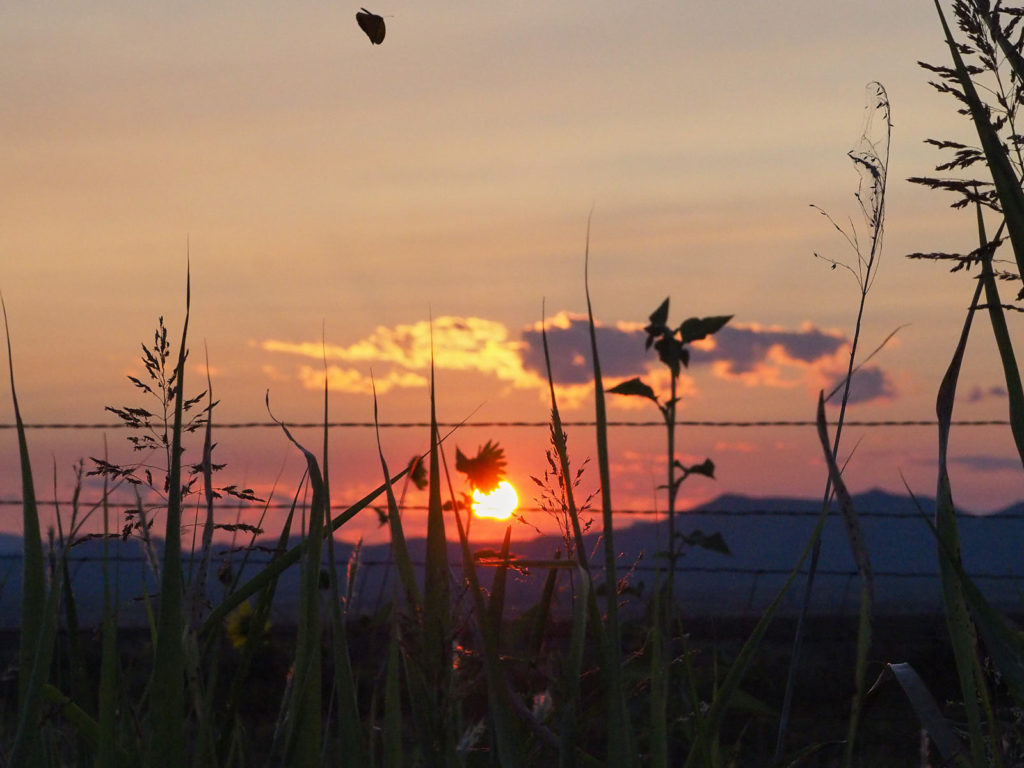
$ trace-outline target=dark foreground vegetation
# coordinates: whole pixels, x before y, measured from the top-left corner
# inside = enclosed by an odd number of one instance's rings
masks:
[[[956,506],[946,464],[957,382],[975,315],[987,317],[1000,353],[1014,443],[1024,463],[1024,391],[1005,313],[1020,307],[999,297],[1001,284],[1018,289],[1024,267],[1024,138],[1014,129],[1024,90],[1020,10],[978,0],[954,1],[955,35],[936,2],[952,66],[926,65],[940,91],[951,96],[977,131],[980,147],[939,140],[932,143],[954,156],[937,167],[944,174],[982,170],[981,178],[920,178],[914,180],[954,194],[954,207],[975,211],[979,246],[966,254],[915,254],[975,277],[969,312],[936,397],[938,476],[933,532],[945,607],[943,622],[907,620],[915,632],[903,646],[901,625],[875,615],[872,563],[843,474],[842,430],[851,377],[868,356],[858,356],[861,321],[881,253],[890,132],[889,101],[881,85],[871,84],[864,137],[849,155],[862,176],[858,196],[867,236],[837,226],[853,250],[851,260],[827,259],[856,278],[859,297],[848,375],[834,393],[821,393],[817,423],[827,470],[820,521],[778,595],[758,620],[744,626],[694,622],[674,594],[677,559],[690,547],[727,548],[721,535],[678,529],[674,504],[681,483],[714,478],[714,463],[681,464],[675,446],[676,381],[689,359],[689,345],[717,333],[730,316],[694,317],[670,324],[668,299],[650,315],[646,345],[670,371],[670,390],[659,394],[639,379],[618,383],[609,393],[649,399],[664,417],[667,446],[664,490],[670,535],[654,559],[662,564],[641,621],[620,617],[619,599],[630,587],[629,574],[617,571],[604,385],[589,294],[599,492],[592,518],[602,533],[603,566],[592,566],[583,543],[587,502],[575,497],[580,468],[571,466],[553,382],[547,501],[564,524],[564,547],[530,566],[549,575],[535,607],[520,617],[504,611],[505,579],[516,563],[507,541],[501,551],[475,552],[468,534],[467,506],[451,475],[485,491],[500,479],[505,461],[499,446],[489,442],[474,456],[445,457],[451,442],[437,428],[437,392],[431,387],[429,453],[392,472],[378,438],[381,483],[354,506],[331,517],[327,396],[325,390],[322,447],[301,446],[283,423],[280,432],[306,459],[293,506],[267,565],[243,582],[235,571],[217,572],[210,555],[217,528],[257,541],[261,529],[224,520],[218,500],[227,494],[255,500],[250,490],[215,481],[213,393],[186,395],[189,291],[179,344],[170,344],[163,322],[143,352],[144,377],[130,379],[144,403],[110,410],[129,427],[136,462],[94,458],[87,471],[103,478],[110,493],[119,487],[139,490],[139,505],[120,520],[104,504],[59,515],[52,545],[44,547],[26,435],[17,400],[10,333],[7,337],[24,504],[23,611],[13,662],[5,675],[0,757],[11,766],[359,766],[558,766],[925,765],[1010,766],[1024,764],[1024,635],[990,605],[961,566]],[[80,627],[67,563],[90,515],[102,517],[102,538],[139,536],[145,546],[154,525],[163,531],[163,554],[151,562],[158,589],[148,599],[149,629],[137,638],[118,631],[113,563],[104,575],[108,607],[99,627]],[[325,539],[372,504],[388,527],[399,582],[382,611],[365,621],[346,615],[355,562],[337,563]],[[842,516],[859,573],[860,611],[855,623],[815,623],[804,610],[791,628],[777,621],[782,598],[793,588],[808,606],[824,522],[830,513]],[[425,565],[415,569],[406,544],[400,488],[407,481],[429,488]],[[290,568],[300,573],[298,619],[292,632],[267,626],[279,578]],[[571,621],[553,620],[550,595],[557,581],[571,582]],[[183,537],[185,503],[203,510],[196,539]],[[461,579],[454,581],[445,544],[449,533],[460,542]],[[1006,242],[1014,257],[1009,269],[993,256]],[[825,400],[838,398],[838,420],[825,420]],[[196,571],[182,567],[185,551],[201,562]],[[224,590],[208,589],[213,572]]]
[[[842,757],[842,741],[853,689],[849,671],[856,657],[857,619],[817,617],[810,619],[789,737],[793,751],[810,743],[824,746],[803,765],[836,765]],[[722,736],[736,765],[771,765],[776,742],[779,698],[785,685],[796,619],[785,617],[777,619],[763,638],[758,655],[748,672],[744,695]],[[924,758],[940,764],[901,688],[892,681],[879,685],[866,704],[859,754],[862,764],[880,767],[922,765]],[[943,616],[876,616],[872,658],[904,660],[928,675],[933,693],[942,701],[955,700],[958,688]],[[285,693],[296,632],[272,628],[261,639],[238,713],[256,756],[270,749],[279,712],[277,708]],[[371,722],[386,676],[389,627],[370,616],[346,624],[361,719]],[[686,628],[696,667],[728,666],[755,625],[756,619],[722,617],[688,620]],[[126,688],[141,696],[147,685],[152,648],[149,630],[120,631],[118,638],[119,660]],[[501,651],[510,665],[520,663],[525,682],[533,685],[539,695],[552,695],[552,664],[534,663],[516,657],[530,626],[512,621]],[[480,662],[464,647],[458,656],[466,672],[465,706],[481,722],[487,718],[484,682],[478,679]],[[543,638],[542,657],[551,660],[565,657],[570,643],[571,623],[552,622]],[[16,678],[8,674],[0,686],[0,718],[9,723],[17,718]],[[96,631],[84,631],[77,640],[88,667],[98,670],[102,657],[101,638]],[[16,665],[20,633],[0,633],[0,665],[9,671]],[[594,725],[601,723],[600,694],[593,679],[583,681],[585,706]],[[631,638],[642,655],[646,625],[626,622],[622,628],[627,648]],[[232,675],[241,657],[237,650],[226,650],[221,662],[226,679]],[[329,690],[333,676],[328,648],[322,648],[327,660],[322,671],[322,685]],[[72,670],[58,666],[54,671],[55,684],[70,680]],[[634,680],[636,698],[643,699],[646,680]],[[466,751],[486,755],[487,738]],[[67,649],[71,641],[65,632],[58,634],[57,647]],[[62,746],[69,755],[74,751],[73,739]],[[599,730],[589,736],[595,744],[603,739]],[[407,718],[413,715],[407,704],[403,708]]]

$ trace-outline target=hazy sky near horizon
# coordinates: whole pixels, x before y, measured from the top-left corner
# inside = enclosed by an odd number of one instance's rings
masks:
[[[17,1],[6,6],[0,33],[0,286],[8,309],[20,406],[28,422],[110,422],[105,405],[142,404],[125,379],[161,315],[176,340],[183,314],[186,255],[192,272],[191,382],[201,390],[205,343],[221,421],[266,421],[265,391],[277,416],[290,421],[317,421],[326,357],[334,420],[371,421],[371,370],[385,421],[425,421],[432,316],[441,420],[542,421],[548,416],[537,330],[544,301],[568,419],[592,419],[584,327],[583,253],[590,214],[590,285],[610,382],[637,374],[664,384],[643,347],[642,325],[666,295],[676,323],[691,315],[735,315],[715,347],[699,351],[685,380],[682,419],[715,420],[811,420],[818,391],[833,385],[846,363],[858,296],[855,280],[812,254],[849,262],[854,256],[810,202],[860,227],[854,170],[846,155],[862,128],[866,83],[878,79],[889,91],[894,122],[884,262],[867,304],[863,343],[867,351],[905,325],[856,381],[852,419],[933,419],[935,392],[958,334],[973,283],[933,265],[903,259],[907,252],[974,248],[973,214],[949,210],[949,199],[906,183],[944,159],[922,143],[928,137],[972,140],[969,129],[915,61],[947,63],[933,5],[885,1],[557,3],[394,2],[369,8],[386,17],[387,38],[373,47],[355,23],[356,7],[333,2],[93,3],[81,6]],[[686,428],[681,436],[685,456],[716,460],[719,479],[683,488],[688,504],[722,493],[818,495],[825,477],[813,428]],[[850,429],[852,489],[882,488],[934,494],[935,428]],[[1006,429],[970,427],[954,433],[953,491],[966,507],[988,510],[1024,497],[1024,485]],[[657,507],[664,444],[657,430],[613,431],[620,505]],[[300,459],[278,431],[222,432],[223,459],[250,483],[267,490],[282,463],[295,476]],[[979,322],[961,381],[959,419],[1005,419],[1006,405],[989,330]],[[465,451],[493,438],[508,448],[511,475],[527,500],[534,494],[527,476],[543,471],[544,429],[470,429],[452,439]],[[372,431],[337,432],[334,489],[354,497],[378,480]],[[101,433],[31,432],[38,477],[102,450]],[[384,451],[398,465],[426,442],[421,432],[385,430]],[[17,497],[13,432],[0,432],[6,442],[0,499]],[[619,399],[610,404],[615,420],[657,419],[654,408]],[[578,461],[593,454],[589,432],[570,434]],[[14,420],[6,378],[0,390],[0,423]],[[129,458],[122,433],[110,432],[111,455]]]

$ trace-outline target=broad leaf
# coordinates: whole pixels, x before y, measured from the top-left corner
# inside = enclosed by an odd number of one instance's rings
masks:
[[[694,546],[713,551],[726,555],[732,555],[731,551],[720,532],[706,534],[698,528],[691,533],[687,534],[677,533],[676,536],[687,545]]]
[[[711,459],[705,459],[702,463],[689,466],[683,466],[680,462],[676,461],[676,465],[683,471],[685,475],[694,474],[699,474],[714,479],[715,465]]]
[[[658,400],[652,388],[637,377],[623,382],[607,390],[609,393],[639,396],[649,399],[657,404]]]
[[[687,367],[689,360],[689,354],[680,341],[671,334],[660,337],[653,347],[658,351],[660,360],[669,367],[674,377],[678,376],[680,372],[680,363]]]
[[[717,332],[729,322],[733,316],[715,316],[700,318],[690,318],[683,322],[679,329],[682,342],[687,343],[705,338]]]
[[[651,323],[644,329],[648,335],[647,348],[649,348],[653,340],[653,337],[664,335],[671,332],[667,326],[667,322],[669,306],[669,298],[666,298],[662,303],[649,317]]]

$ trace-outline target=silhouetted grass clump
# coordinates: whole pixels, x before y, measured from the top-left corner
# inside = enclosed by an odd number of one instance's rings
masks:
[[[518,616],[505,610],[508,571],[520,566],[508,533],[500,550],[476,551],[470,537],[468,499],[456,491],[436,415],[438,396],[431,374],[429,450],[392,475],[377,433],[381,483],[358,502],[332,517],[325,376],[322,447],[311,451],[279,420],[282,435],[305,459],[305,471],[273,546],[256,542],[264,527],[222,520],[224,497],[258,501],[252,490],[214,480],[225,466],[214,461],[212,391],[186,396],[190,291],[179,341],[172,344],[162,318],[142,355],[145,378],[129,377],[145,403],[109,409],[127,428],[135,462],[94,457],[91,471],[105,482],[100,505],[58,516],[58,530],[44,548],[24,423],[17,399],[10,332],[7,341],[23,503],[22,614],[15,671],[0,719],[0,759],[11,766],[382,766],[599,766],[864,765],[905,764],[919,736],[910,709],[945,766],[1017,766],[1024,756],[1024,636],[988,603],[963,569],[947,461],[955,390],[975,313],[986,310],[1000,352],[1014,440],[1024,463],[1024,394],[1005,312],[1020,308],[999,298],[999,286],[1024,274],[1024,141],[1015,126],[1024,88],[1023,10],[975,0],[956,0],[952,7],[963,42],[957,39],[936,2],[953,66],[925,66],[977,129],[980,147],[932,140],[954,156],[937,171],[988,170],[974,178],[913,180],[956,194],[955,208],[975,208],[980,246],[967,254],[915,254],[978,275],[965,325],[938,393],[938,508],[933,525],[953,661],[946,665],[930,653],[909,661],[874,661],[873,580],[870,560],[843,473],[840,438],[852,379],[868,358],[858,359],[861,321],[882,252],[890,127],[888,96],[879,84],[869,86],[868,125],[850,156],[862,177],[857,196],[870,238],[836,226],[852,248],[854,260],[825,259],[855,276],[860,298],[847,375],[834,392],[818,400],[818,431],[828,470],[819,524],[765,614],[721,642],[706,642],[675,596],[676,562],[685,547],[729,548],[716,532],[677,531],[676,496],[684,480],[716,476],[712,459],[686,466],[676,456],[677,379],[688,362],[688,344],[716,334],[732,316],[695,317],[670,326],[667,299],[650,315],[646,341],[671,372],[667,397],[636,378],[607,390],[653,402],[665,422],[667,539],[659,555],[664,567],[641,620],[623,620],[618,609],[631,584],[617,569],[605,393],[590,294],[586,285],[593,371],[600,512],[576,496],[583,466],[573,470],[556,396],[546,330],[543,336],[551,402],[550,446],[541,486],[543,505],[558,518],[563,540],[549,559],[529,563],[546,576],[535,606]],[[818,649],[816,684],[802,699],[817,703],[813,719],[801,708],[800,658],[816,640],[801,614],[791,641],[770,630],[787,592],[807,566],[803,605],[809,602],[823,525],[834,504],[846,525],[860,577],[861,609],[846,654]],[[150,624],[140,636],[119,630],[116,561],[104,558],[105,612],[98,627],[81,626],[67,560],[91,514],[102,513],[104,542],[137,536],[148,555],[157,590],[143,595]],[[397,582],[371,615],[352,612],[359,548],[347,562],[336,562],[332,534],[370,508],[388,528]],[[411,482],[428,491],[426,553],[421,568],[410,557],[399,483]],[[500,482],[506,462],[500,446],[490,440],[472,457],[456,449],[454,467],[474,487],[487,489]],[[268,620],[283,573],[298,573],[300,603],[295,626],[275,627]],[[242,563],[214,561],[215,530],[249,538],[234,549]],[[119,521],[110,520],[109,494],[127,486],[139,502]],[[910,708],[873,717],[873,708],[896,691],[904,692]],[[568,586],[570,618],[556,621],[551,604],[559,586]],[[250,577],[243,564],[257,546],[270,550],[270,560]],[[600,527],[603,559],[592,558],[582,538],[590,527]],[[823,403],[841,391],[839,420],[831,437]],[[932,695],[942,677],[955,677],[958,702]],[[1018,272],[997,267],[997,250],[1009,240]],[[447,539],[454,526],[460,567],[449,562]],[[986,217],[1000,220],[994,238],[986,235]],[[199,511],[190,523],[183,515],[189,498]],[[789,661],[788,680],[772,675]],[[194,456],[185,443],[202,435]]]

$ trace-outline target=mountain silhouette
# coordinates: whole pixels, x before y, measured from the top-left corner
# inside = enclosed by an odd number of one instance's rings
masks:
[[[676,592],[683,611],[690,616],[749,616],[759,614],[774,599],[807,546],[821,508],[821,500],[725,494],[693,510],[679,513],[675,526],[682,535],[721,533],[731,555],[691,545],[679,561]],[[874,573],[876,613],[895,615],[935,614],[942,611],[935,537],[929,525],[935,510],[934,499],[914,499],[873,489],[853,497]],[[1024,506],[1022,502],[985,517],[960,510],[959,523],[964,566],[989,600],[1003,611],[1020,613],[1024,566],[1019,550],[1024,539]],[[842,518],[833,510],[825,523],[811,609],[815,615],[850,615],[857,612],[860,582]],[[619,578],[627,577],[629,589],[623,596],[623,610],[641,611],[665,561],[657,554],[666,548],[667,524],[663,519],[638,522],[615,531]],[[144,593],[155,597],[158,585],[140,540],[108,540],[109,576],[117,594],[118,618],[123,626],[145,625]],[[362,547],[350,612],[372,612],[397,594],[398,581],[387,544]],[[76,545],[70,553],[70,567],[78,611],[84,626],[100,622],[103,606],[103,541],[93,540]],[[20,622],[21,538],[0,534],[0,628],[16,628]],[[510,611],[524,611],[536,602],[548,570],[535,568],[510,573],[507,606]],[[275,625],[290,623],[297,607],[298,569],[293,567],[281,575],[274,608]],[[513,527],[512,552],[520,558],[549,560],[564,546],[556,536],[516,540],[524,528]],[[237,573],[247,554],[216,545],[207,592],[216,603],[226,590],[215,574],[225,562]],[[585,537],[588,555],[598,585],[603,579],[603,550],[599,537],[600,517],[595,513],[592,531]],[[560,570],[554,610],[567,616],[571,603],[570,570]],[[805,578],[800,575],[781,603],[781,614],[795,614]],[[241,581],[253,576],[271,556],[265,551],[249,552]],[[354,546],[337,541],[336,558],[342,580]],[[461,585],[461,553],[457,542],[448,543],[454,581]],[[423,538],[407,542],[421,579],[425,546]],[[500,541],[473,541],[473,549],[500,549]],[[481,582],[489,585],[494,568],[481,567]],[[152,541],[158,561],[162,541]],[[186,575],[197,566],[185,558]]]

